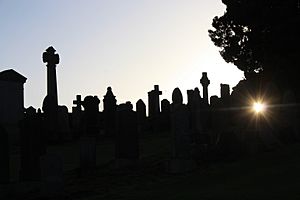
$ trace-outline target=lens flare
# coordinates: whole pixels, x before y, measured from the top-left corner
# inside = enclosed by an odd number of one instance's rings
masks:
[[[256,112],[254,113],[260,114],[258,113],[263,113],[265,110],[265,105],[263,103],[259,102],[254,102],[253,105],[253,110]]]

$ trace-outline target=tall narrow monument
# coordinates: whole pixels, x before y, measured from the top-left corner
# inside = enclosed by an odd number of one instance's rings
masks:
[[[163,94],[161,93],[163,92],[159,91],[159,87],[158,85],[154,85],[154,90],[148,92],[148,106],[149,112],[148,114],[150,118],[154,118],[158,116],[160,112],[160,106],[159,95]]]
[[[56,52],[55,54],[56,50],[51,46],[46,49],[46,50],[43,54],[42,59],[43,57],[43,62],[46,63],[47,69],[47,96],[51,96],[55,103],[55,105],[58,105],[57,83],[56,74],[56,65],[59,64],[59,56]]]
[[[203,72],[202,74],[202,78],[200,80],[201,85],[202,83],[203,91],[203,99],[205,104],[208,105],[208,86],[210,83],[210,81],[207,76],[207,72]]]

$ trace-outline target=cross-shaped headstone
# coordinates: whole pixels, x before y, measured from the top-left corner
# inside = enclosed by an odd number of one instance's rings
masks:
[[[46,49],[46,50],[43,54],[43,62],[48,64],[47,65],[48,67],[52,66],[50,67],[56,67],[56,64],[59,64],[59,56],[56,52],[55,54],[56,50],[51,46],[50,47]]]
[[[158,85],[154,85],[154,90],[156,94],[161,95],[162,95],[162,91],[159,90],[159,86]]]
[[[80,111],[81,111],[81,107],[83,102],[81,99],[81,95],[76,95],[76,100],[73,100],[73,104],[77,106],[75,107]]]

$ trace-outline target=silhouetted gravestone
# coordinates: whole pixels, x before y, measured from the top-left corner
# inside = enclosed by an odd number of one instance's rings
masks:
[[[203,100],[205,105],[208,105],[208,87],[210,83],[210,81],[207,76],[207,72],[203,72],[202,74],[202,78],[200,80],[201,85],[202,83],[203,91]]]
[[[70,141],[72,139],[70,126],[70,122],[69,118],[68,109],[66,106],[59,106],[58,109],[58,133],[63,141]]]
[[[202,134],[202,121],[203,121],[201,117],[201,109],[203,105],[202,105],[203,103],[201,98],[199,89],[197,88],[193,89],[195,90],[189,90],[187,91],[188,97],[188,103],[187,105],[189,112],[190,127],[193,133],[197,135]]]
[[[73,101],[74,106],[75,105],[77,105],[72,107],[72,112],[71,116],[72,120],[72,129],[73,137],[78,138],[82,132],[82,109],[83,101],[81,101],[81,95],[76,95],[76,100]]]
[[[21,165],[20,170],[20,180],[25,181],[36,181],[40,180],[40,156],[46,153],[46,147],[42,127],[42,119],[36,114],[36,110],[32,107],[28,107],[26,111],[24,119],[20,123],[20,142]]]
[[[57,85],[56,72],[56,65],[59,64],[59,55],[55,53],[57,51],[51,46],[46,49],[42,56],[43,60],[44,63],[48,63],[46,64],[47,68],[47,96],[52,96],[55,105],[58,105]]]
[[[96,139],[95,137],[83,136],[80,139],[80,175],[84,175],[86,174],[93,173],[96,167]]]
[[[166,131],[170,130],[170,103],[167,99],[163,99],[161,102],[161,108],[160,121],[160,125],[162,130]]]
[[[138,132],[141,133],[145,130],[146,120],[146,106],[142,100],[140,99],[139,99],[136,104],[136,108],[137,120],[138,128]]]
[[[43,197],[52,198],[56,198],[63,195],[64,187],[63,167],[63,163],[61,158],[59,155],[55,154],[45,154],[47,155],[43,155],[40,159],[41,165],[41,194]]]
[[[114,136],[116,129],[115,131],[116,110],[117,106],[116,102],[117,102],[115,97],[112,91],[112,88],[108,86],[107,91],[105,97],[104,95],[103,104],[104,123],[104,127],[105,135],[110,136]]]
[[[0,184],[4,184],[9,183],[10,178],[9,177],[10,170],[9,169],[9,146],[8,135],[4,127],[0,124]]]
[[[159,91],[159,87],[158,85],[154,85],[154,90],[148,92],[148,114],[151,125],[154,132],[157,132],[159,129],[159,122],[160,106],[159,95],[163,94],[161,93],[163,92]]]
[[[86,96],[83,103],[84,111],[84,112],[85,135],[80,137],[80,174],[82,175],[86,173],[89,173],[93,172],[96,167],[96,137],[99,131],[98,128],[98,121],[99,105],[100,101],[97,96]]]
[[[193,160],[192,152],[193,144],[192,136],[191,132],[189,128],[189,114],[187,106],[183,104],[183,99],[182,94],[179,88],[175,88],[172,94],[172,100],[173,102],[171,106],[171,128],[173,140],[172,158],[168,164],[168,171],[172,173],[178,173],[185,172],[191,170],[195,167],[195,163]]]
[[[117,167],[128,166],[136,164],[139,158],[139,144],[137,126],[137,118],[136,113],[132,110],[133,108],[132,104],[130,102],[126,102],[126,104],[120,104],[117,109],[117,129],[115,143],[115,151],[116,163]]]
[[[211,114],[211,122],[213,125],[212,129],[219,129],[221,128],[220,125],[222,119],[221,114],[222,116],[222,110],[221,112],[222,106],[221,100],[218,96],[214,95],[210,97]]]
[[[86,96],[83,103],[84,111],[84,118],[85,130],[85,134],[91,136],[97,136],[95,135],[99,132],[98,128],[98,123],[99,105],[100,101],[97,96]]]
[[[81,101],[81,95],[76,95],[76,100],[73,100],[73,104],[77,106],[75,108],[77,109],[75,110],[82,111],[81,106],[83,105],[83,101]]]
[[[230,86],[227,84],[220,84],[221,96],[222,103],[224,107],[228,107],[230,104]]]

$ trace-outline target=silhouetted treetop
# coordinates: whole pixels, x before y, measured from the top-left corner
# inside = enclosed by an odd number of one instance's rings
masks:
[[[297,56],[299,55],[299,38],[300,32],[299,28],[300,22],[300,0],[221,0],[227,6],[226,11],[223,16],[214,18],[212,24],[214,29],[209,31],[209,35],[214,44],[221,49],[220,53],[226,62],[230,62],[237,66],[240,70],[244,71],[246,79],[252,74],[263,74],[267,76],[272,77],[276,80],[280,76],[285,74],[285,78],[288,77],[295,80],[295,71],[299,64],[299,60]]]

